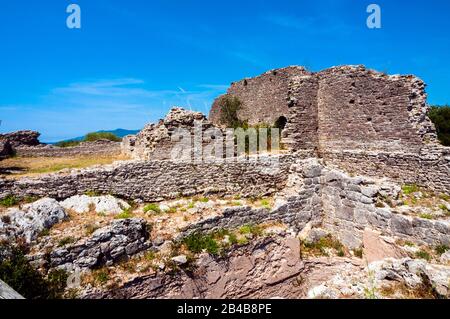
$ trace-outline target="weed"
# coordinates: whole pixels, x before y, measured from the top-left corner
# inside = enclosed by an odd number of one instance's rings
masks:
[[[76,239],[73,237],[64,237],[66,238],[62,238],[58,243],[58,247],[61,247],[72,244],[76,242]]]
[[[432,220],[434,218],[433,215],[426,213],[422,213],[424,214],[420,214],[419,217],[425,219]]]
[[[144,213],[153,212],[157,214],[161,214],[161,210],[159,206],[159,205],[152,203],[153,204],[149,204],[144,207]]]
[[[441,255],[445,253],[449,250],[450,250],[450,247],[446,245],[440,245],[436,247],[435,250],[438,255]]]
[[[431,259],[431,255],[427,252],[423,250],[419,250],[421,251],[416,252],[416,255],[415,253],[416,258],[421,259],[425,259],[423,260],[430,261]]]
[[[99,269],[101,270],[94,271],[93,275],[96,282],[100,284],[101,285],[103,285],[108,282],[110,278],[109,273],[110,272],[106,269]]]
[[[133,212],[132,214],[131,208],[127,208],[129,209],[122,210],[124,211],[115,217],[117,219],[128,219],[133,217]]]
[[[406,185],[402,186],[402,191],[404,195],[410,195],[410,194],[418,192],[421,189],[418,186],[414,184],[409,184],[411,185]]]
[[[19,201],[15,196],[9,195],[4,198],[0,200],[0,206],[7,207],[11,207],[16,205],[19,204]]]

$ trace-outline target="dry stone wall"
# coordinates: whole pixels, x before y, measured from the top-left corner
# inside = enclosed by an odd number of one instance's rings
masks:
[[[292,160],[290,155],[281,155],[276,157],[259,157],[258,160],[253,159],[237,158],[219,163],[195,163],[163,161],[132,161],[119,163],[99,168],[86,169],[68,174],[52,174],[43,176],[39,178],[26,178],[18,180],[0,180],[0,199],[10,195],[22,198],[27,196],[48,197],[62,199],[92,191],[104,194],[109,194],[128,199],[134,199],[146,201],[156,201],[183,196],[192,196],[198,194],[211,194],[216,193],[226,195],[240,194],[244,197],[256,197],[272,194],[282,189],[286,183],[289,167]]]
[[[16,148],[16,153],[18,156],[29,157],[60,157],[83,156],[90,156],[94,155],[103,156],[121,155],[121,143],[107,140],[101,140],[93,142],[84,142],[77,146],[71,147],[59,147],[51,145],[41,145],[33,147],[20,147]]]
[[[415,184],[445,193],[450,193],[450,147],[430,146],[423,148],[419,154],[413,153],[364,152],[347,151],[339,152],[327,152],[322,154],[328,164],[333,164],[351,173],[376,177],[387,177],[402,184]]]

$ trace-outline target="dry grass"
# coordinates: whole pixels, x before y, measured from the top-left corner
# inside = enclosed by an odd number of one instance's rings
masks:
[[[63,157],[59,158],[55,157],[40,157],[32,158],[18,157],[7,159],[0,161],[0,177],[5,178],[15,178],[35,176],[48,173],[57,172],[66,169],[77,169],[84,168],[96,165],[104,165],[111,164],[115,161],[130,159],[122,155],[110,156],[103,156],[93,155],[91,156],[69,157]]]

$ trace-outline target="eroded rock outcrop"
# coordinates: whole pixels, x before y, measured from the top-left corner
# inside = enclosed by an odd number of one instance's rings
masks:
[[[4,134],[0,134],[0,140],[10,141],[9,142],[13,148],[31,146],[35,146],[40,145],[39,139],[40,133],[35,131],[25,130],[27,131],[18,131],[10,133]]]
[[[84,297],[89,298],[154,298],[251,298],[271,298],[275,297],[294,298],[300,295],[300,289],[296,284],[296,279],[303,269],[303,263],[300,258],[300,244],[297,238],[268,238],[261,242],[231,251],[223,258],[214,258],[209,255],[202,255],[195,263],[195,270],[191,272],[181,272],[173,276],[169,276],[161,274],[144,278],[140,278],[126,284],[120,288],[103,293],[95,293]]]
[[[25,205],[21,209],[13,208],[3,215],[0,221],[0,239],[7,240],[13,242],[19,238],[24,238],[28,244],[30,243],[38,237],[40,233],[65,220],[68,216],[64,209],[55,199],[45,198],[31,204]]]
[[[164,119],[155,124],[148,124],[140,133],[135,136],[127,136],[123,141],[122,146],[122,150],[125,154],[130,155],[136,159],[168,160],[172,158],[172,153],[175,144],[188,136],[194,135],[196,130],[198,130],[197,135],[200,140],[200,144],[210,142],[206,136],[201,141],[202,134],[213,126],[202,113],[198,112],[189,111],[182,108],[174,107]],[[193,154],[187,154],[189,157]],[[184,137],[180,137],[183,133]]]
[[[86,213],[92,210],[98,213],[113,214],[118,214],[131,207],[128,203],[122,200],[116,198],[110,195],[104,196],[97,196],[78,195],[69,198],[61,202],[61,206],[68,210],[71,210],[79,214]]]
[[[109,266],[118,261],[124,260],[137,253],[149,248],[152,244],[148,241],[150,229],[148,225],[143,219],[126,219],[113,221],[111,224],[94,232],[91,237],[83,240],[67,247],[59,248],[51,252],[49,259],[50,267],[56,267],[71,270],[74,268],[90,269],[105,265]]]

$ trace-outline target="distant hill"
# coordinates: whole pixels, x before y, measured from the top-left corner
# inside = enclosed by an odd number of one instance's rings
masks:
[[[112,133],[117,136],[121,138],[122,138],[128,135],[133,135],[137,134],[140,130],[132,130],[120,129],[121,128],[114,130],[103,130],[95,132],[96,133]],[[68,141],[81,141],[85,139],[85,136],[79,136],[81,137],[77,137],[67,140]]]

